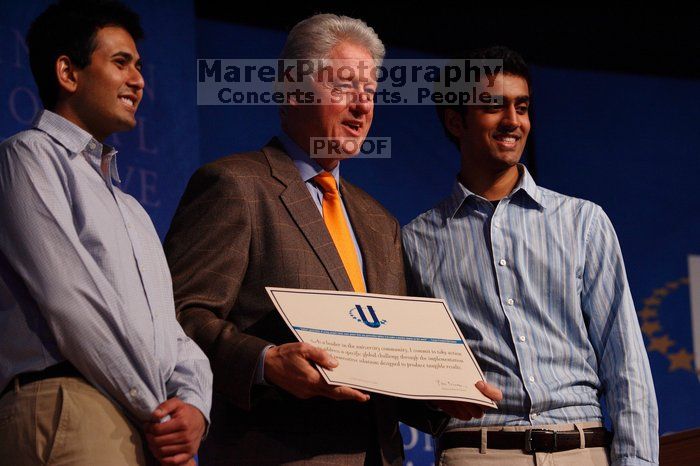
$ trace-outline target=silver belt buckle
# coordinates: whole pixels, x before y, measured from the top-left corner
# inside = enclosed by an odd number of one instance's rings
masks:
[[[555,452],[557,448],[557,431],[549,429],[530,429],[526,431],[524,451],[527,453],[533,453],[536,451],[532,445],[532,433],[534,432],[553,433],[553,445],[550,449],[541,451]]]

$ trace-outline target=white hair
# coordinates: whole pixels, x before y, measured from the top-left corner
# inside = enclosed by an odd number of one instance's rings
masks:
[[[333,14],[317,14],[298,23],[291,30],[280,56],[283,59],[327,59],[332,49],[342,42],[348,42],[366,48],[376,63],[380,66],[385,54],[385,47],[375,31],[362,20],[345,16],[340,16]]]

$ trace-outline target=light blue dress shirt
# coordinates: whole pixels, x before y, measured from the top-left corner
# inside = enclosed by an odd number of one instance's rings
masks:
[[[446,300],[488,380],[505,393],[497,411],[487,412],[484,418],[465,422],[452,419],[448,429],[464,426],[526,425],[555,424],[603,420],[599,397],[604,394],[615,434],[611,452],[615,465],[646,465],[658,463],[658,413],[652,378],[625,272],[619,244],[611,222],[600,207],[587,201],[565,196],[537,186],[523,165],[518,185],[496,206],[456,182],[451,195],[431,210],[418,217],[403,229],[402,235],[414,293]]]
[[[59,115],[45,110],[38,118],[33,128],[19,133],[0,144],[0,336],[0,387],[4,387],[18,373],[40,370],[67,359],[92,383],[121,405],[136,419],[146,422],[157,405],[175,395],[199,409],[208,420],[211,405],[212,375],[207,358],[194,342],[188,338],[176,320],[170,274],[159,238],[148,215],[135,199],[119,189],[115,150],[98,142],[88,133]],[[100,167],[102,158],[109,160],[109,176],[103,176]]]

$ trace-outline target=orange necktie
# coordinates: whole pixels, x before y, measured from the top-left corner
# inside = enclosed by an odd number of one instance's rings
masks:
[[[323,199],[322,208],[324,221],[331,236],[352,284],[355,292],[364,292],[366,291],[355,247],[344,215],[336,181],[332,174],[324,171],[313,178],[323,190]]]

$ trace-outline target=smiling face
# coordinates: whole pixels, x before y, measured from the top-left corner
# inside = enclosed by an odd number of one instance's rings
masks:
[[[315,98],[321,98],[321,104],[307,105],[291,102],[288,108],[283,127],[299,146],[313,156],[317,155],[323,158],[316,158],[320,165],[326,168],[335,166],[338,160],[354,155],[357,151],[344,153],[336,158],[320,152],[314,154],[310,149],[310,138],[324,138],[338,142],[340,148],[359,148],[366,138],[372,122],[374,106],[373,97],[376,87],[373,70],[375,63],[369,51],[363,47],[347,42],[341,42],[332,49],[328,57],[328,64],[333,70],[332,77],[328,80],[328,73],[324,74],[325,80],[319,79],[318,74],[310,84]]]
[[[463,165],[478,166],[495,172],[505,170],[517,164],[522,155],[530,129],[529,110],[529,88],[526,80],[522,77],[501,73],[496,76],[494,88],[503,90],[503,104],[491,106],[470,106],[463,117],[451,111],[449,129],[459,140]]]
[[[125,29],[117,27],[104,27],[98,31],[95,37],[95,49],[91,56],[90,64],[82,69],[76,69],[74,73],[75,87],[65,101],[70,110],[69,119],[93,135],[100,142],[112,133],[133,129],[136,124],[135,114],[143,94],[144,82],[141,72],[141,62],[134,40]]]

